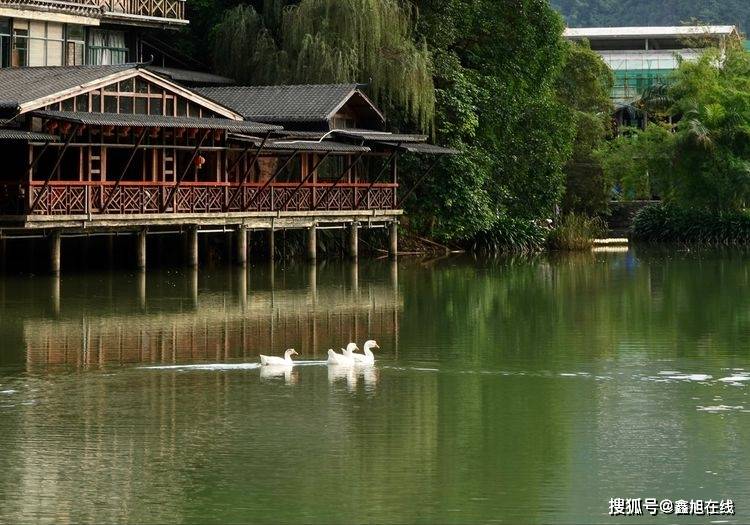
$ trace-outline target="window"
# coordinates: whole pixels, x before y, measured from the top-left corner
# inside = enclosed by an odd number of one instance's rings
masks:
[[[104,30],[92,29],[89,32],[88,47],[88,63],[94,65],[110,65],[123,64],[127,62],[127,58],[128,50],[125,44],[125,33],[121,31],[110,31]]]
[[[4,18],[0,18],[0,67],[7,67],[10,65],[11,49],[11,28],[10,19]]]
[[[63,66],[68,58],[65,52],[67,44],[65,37],[66,26],[60,23],[11,19],[0,20],[0,66]],[[80,52],[82,56],[82,47]]]
[[[84,65],[85,32],[83,26],[69,24],[66,28],[66,40],[65,44],[66,48],[66,65]]]

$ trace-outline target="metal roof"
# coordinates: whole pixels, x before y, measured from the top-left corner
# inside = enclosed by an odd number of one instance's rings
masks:
[[[409,153],[431,155],[456,155],[460,154],[460,151],[452,148],[446,148],[439,146],[430,144],[418,143],[408,143],[404,144],[383,142],[382,144],[391,147],[397,148]]]
[[[156,115],[140,115],[105,113],[94,113],[59,111],[48,111],[44,110],[31,113],[35,116],[80,124],[98,126],[135,127],[184,128],[206,129],[253,133],[263,133],[281,130],[280,126],[219,118],[175,117]]]
[[[294,122],[305,123],[325,122],[353,96],[358,93],[379,117],[384,120],[382,113],[358,89],[358,84],[322,84],[318,85],[240,86],[194,88],[195,92],[229,108],[241,114],[246,118],[263,122],[286,123]]]
[[[13,129],[0,129],[0,141],[29,142],[56,142],[60,140],[58,136],[43,133],[39,133]]]
[[[289,140],[275,140],[266,142],[263,147],[264,150],[289,151],[304,151],[321,152],[344,153],[351,153],[370,152],[371,148],[364,146],[331,141]],[[249,137],[242,135],[232,134],[230,138],[242,141],[251,141],[258,147],[262,141],[255,137]]]
[[[567,28],[564,32],[564,38],[579,39],[583,38],[592,39],[642,38],[674,38],[704,36],[729,36],[738,33],[736,26],[730,25],[710,25],[706,26],[657,26],[627,27],[602,27],[580,28]]]
[[[427,136],[414,134],[404,134],[385,132],[380,132],[371,130],[351,129],[347,129],[345,130],[333,130],[336,134],[341,136],[366,140],[371,141],[382,141],[405,142],[424,142],[427,140]]]

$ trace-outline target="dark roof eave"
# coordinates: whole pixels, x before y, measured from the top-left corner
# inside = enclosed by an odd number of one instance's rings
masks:
[[[251,133],[265,133],[282,130],[282,127],[273,125],[246,121],[238,121],[220,118],[174,117],[155,115],[130,115],[111,113],[92,113],[61,111],[44,111],[33,111],[32,115],[44,118],[64,121],[84,125],[126,127],[144,127],[209,129]]]

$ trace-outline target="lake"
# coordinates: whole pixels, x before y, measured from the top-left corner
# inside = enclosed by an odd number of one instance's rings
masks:
[[[118,271],[58,278],[5,275],[0,285],[0,523],[136,522],[141,523],[641,523],[649,518],[609,518],[610,498],[734,500],[736,516],[660,516],[658,522],[750,522],[750,467],[747,463],[750,433],[750,254],[742,252],[631,251],[495,259],[361,260],[359,265],[344,263],[254,265],[247,269],[155,270],[143,275]],[[327,349],[371,338],[380,342],[375,368],[329,370],[324,361]],[[280,355],[289,346],[298,350],[302,363],[290,371],[261,371],[256,365],[259,353]]]

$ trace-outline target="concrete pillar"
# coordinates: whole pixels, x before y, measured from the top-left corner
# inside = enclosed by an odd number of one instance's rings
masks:
[[[146,251],[147,253],[147,232],[145,228],[143,228],[137,232],[136,237],[136,266],[139,271],[145,271],[146,267],[147,259]]]
[[[317,256],[317,234],[316,226],[314,225],[309,227],[307,231],[307,259],[312,261],[316,260]]]
[[[60,315],[61,280],[59,275],[53,275],[50,279],[50,305],[54,316],[57,317]]]
[[[272,263],[275,259],[275,232],[272,227],[268,232],[268,258]]]
[[[237,229],[235,234],[236,236],[235,240],[236,254],[236,263],[241,266],[245,266],[247,264],[248,256],[248,235],[247,228],[241,225]]]
[[[359,225],[357,222],[353,222],[349,225],[348,246],[348,253],[349,257],[356,260],[358,257],[358,237]]]
[[[395,221],[389,224],[389,249],[388,249],[390,257],[396,257],[398,253],[398,223],[399,222]]]
[[[197,268],[199,261],[198,226],[189,226],[186,233],[187,243],[186,263],[189,268]]]
[[[146,310],[146,293],[147,289],[146,272],[144,271],[139,271],[136,277],[137,281],[138,301],[141,312]]]
[[[0,273],[4,273],[6,269],[7,253],[7,246],[5,237],[0,232]]]
[[[61,263],[61,234],[59,230],[54,230],[48,235],[50,259],[50,271],[53,275],[57,275],[60,273]]]

